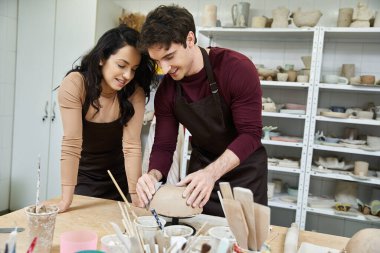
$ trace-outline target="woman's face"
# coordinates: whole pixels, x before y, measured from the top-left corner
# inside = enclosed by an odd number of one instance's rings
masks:
[[[113,54],[105,61],[101,61],[103,79],[102,82],[102,87],[104,90],[111,89],[115,91],[119,91],[131,81],[134,77],[136,71],[140,63],[141,59],[141,55],[137,49],[129,45],[126,45],[118,50]]]

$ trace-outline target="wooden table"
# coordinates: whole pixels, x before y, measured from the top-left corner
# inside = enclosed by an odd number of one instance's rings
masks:
[[[99,238],[107,234],[113,234],[114,232],[108,222],[112,221],[118,224],[122,227],[121,221],[122,217],[117,202],[109,200],[95,198],[76,195],[74,198],[73,203],[69,211],[64,213],[58,214],[56,222],[52,250],[52,252],[59,252],[59,237],[63,232],[75,230],[92,230],[97,232]],[[306,231],[301,231],[299,238],[299,246],[301,242],[309,242],[318,245],[338,249],[342,249],[346,244],[349,238],[342,237]],[[202,214],[192,218],[179,220],[180,222],[192,225],[195,229],[199,229],[204,222],[209,222],[204,231],[213,226],[227,225],[225,218],[211,216]],[[0,227],[11,227],[16,226],[27,228],[26,216],[23,209],[22,209],[0,217]],[[273,226],[271,233],[269,238],[274,238],[270,243],[273,253],[282,253],[287,229],[283,227]],[[17,241],[17,252],[26,252],[30,242],[27,240],[27,230],[18,234]],[[0,234],[0,249],[4,244],[9,234]],[[144,215],[144,210],[140,209],[136,210],[138,215]],[[48,203],[57,203],[59,199],[53,199]],[[97,247],[100,247],[100,239]]]

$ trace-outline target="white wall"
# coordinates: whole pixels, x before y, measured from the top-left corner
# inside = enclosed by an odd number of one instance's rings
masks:
[[[17,24],[17,0],[0,0],[0,212],[9,209],[10,172],[11,164],[12,137],[13,121],[14,98],[15,84],[15,72],[16,50]]]
[[[356,6],[358,0],[243,0],[250,3],[250,13],[249,24],[250,26],[251,17],[264,15],[268,17],[272,17],[272,10],[283,5],[292,11],[294,11],[299,7],[309,6],[308,9],[319,9],[323,14],[318,24],[320,26],[336,26],[339,8],[351,7],[352,8]],[[136,12],[140,12],[146,14],[159,5],[164,4],[170,4],[175,3],[188,9],[193,14],[196,24],[197,25],[201,25],[201,17],[203,6],[210,3],[218,5],[217,16],[221,20],[222,26],[232,22],[231,13],[231,6],[235,3],[240,2],[240,0],[196,0],[192,1],[186,0],[179,0],[175,1],[165,0],[114,0],[114,2],[120,5],[129,11]],[[371,9],[380,10],[380,0],[361,0],[361,2],[366,3]]]

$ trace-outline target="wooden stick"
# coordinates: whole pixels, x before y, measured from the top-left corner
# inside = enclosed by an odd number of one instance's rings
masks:
[[[128,207],[129,209],[130,207],[130,205],[127,199],[119,186],[117,182],[113,176],[110,170],[107,170],[107,171],[113,182],[119,192],[119,193]]]
[[[144,243],[138,230],[135,225],[134,223],[132,226],[135,232],[136,236],[137,237],[140,244],[140,248],[142,249],[142,252],[144,252]]]
[[[205,221],[199,230],[198,230],[194,236],[194,237],[198,237],[196,236],[200,235],[200,233],[208,223],[209,222]]]
[[[224,208],[223,203],[223,199],[221,194],[220,191],[217,191],[218,196],[221,204],[224,215],[224,217],[225,215],[226,217]]]
[[[131,223],[124,222],[127,220],[128,222],[128,219],[126,215],[125,210],[124,210],[122,205],[119,201],[118,203],[119,207],[121,211],[123,217],[122,221],[127,233],[132,236],[133,235],[133,231],[131,231],[131,229],[129,225]]]

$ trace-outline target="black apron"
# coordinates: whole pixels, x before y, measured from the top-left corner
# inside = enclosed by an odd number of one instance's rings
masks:
[[[124,164],[124,158],[122,148],[122,143],[123,127],[119,119],[109,123],[96,123],[87,121],[83,117],[83,140],[81,158],[79,163],[78,180],[75,190],[75,194],[115,200],[122,200],[121,197],[107,172],[107,169],[111,171],[114,177],[125,194],[129,199],[128,186]],[[86,109],[84,109],[82,115],[86,115]]]
[[[188,103],[182,95],[182,90],[180,81],[176,83],[176,98],[174,112],[177,119],[180,122],[187,128],[192,135],[191,140],[192,152],[187,173],[187,175],[205,167],[214,161],[225,151],[228,146],[238,135],[237,131],[234,125],[231,111],[227,106],[222,96],[219,96],[218,87],[215,81],[208,55],[205,49],[200,48],[202,53],[208,81],[213,94],[192,103]],[[224,175],[216,182],[208,203],[204,206],[203,213],[213,215],[224,216],[218,197],[217,193],[220,189],[219,182],[230,182],[231,187],[239,186],[250,189],[254,195],[254,201],[267,206],[267,156],[265,148],[262,146],[254,152],[238,166]]]

